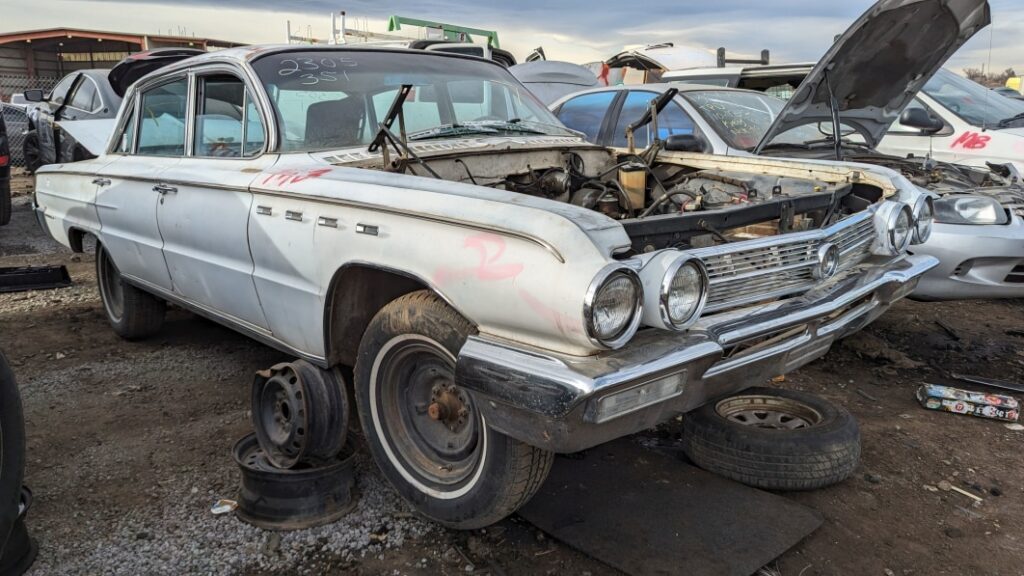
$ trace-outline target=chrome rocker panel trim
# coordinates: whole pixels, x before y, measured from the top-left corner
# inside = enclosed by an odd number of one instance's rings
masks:
[[[476,406],[494,429],[529,444],[562,453],[582,450],[653,426],[677,414],[690,411],[715,398],[733,393],[796,369],[826,354],[834,341],[858,331],[882,314],[891,304],[913,291],[922,275],[939,263],[934,257],[915,254],[882,265],[869,261],[796,298],[705,317],[683,334],[650,329],[639,332],[626,347],[587,357],[561,355],[482,335],[470,337],[458,355],[456,381],[473,392]],[[597,401],[605,396],[674,375],[681,379],[681,391],[660,401],[597,422],[594,417]],[[727,357],[740,344],[761,338],[766,340]]]

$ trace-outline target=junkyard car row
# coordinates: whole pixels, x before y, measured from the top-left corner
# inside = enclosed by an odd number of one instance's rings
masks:
[[[834,93],[831,104],[820,101],[824,76],[844,74],[842,38],[789,101],[804,106],[804,117],[759,92],[703,87],[636,86],[595,90],[565,97],[549,111],[500,64],[462,55],[375,47],[244,47],[178,59],[139,79],[125,93],[108,146],[95,157],[37,169],[36,217],[53,238],[79,252],[88,234],[97,240],[97,277],[106,314],[116,333],[133,340],[157,332],[169,301],[329,371],[350,366],[360,420],[376,462],[395,488],[425,516],[457,529],[486,526],[514,512],[541,486],[555,453],[574,452],[635,432],[803,366],[910,294],[931,298],[1015,295],[1015,263],[979,261],[951,285],[929,271],[950,275],[948,237],[1009,234],[1007,260],[1021,228],[1019,175],[1011,165],[985,173],[925,162],[918,168],[874,151],[883,132],[948,55],[988,20],[988,5],[975,2],[919,2],[954,31],[944,49],[910,63],[912,80],[856,107],[854,94]],[[877,33],[880,19],[891,33],[906,34],[899,2],[884,2],[843,36]],[[816,153],[823,128],[857,131],[861,145],[836,137],[825,144],[838,158]],[[837,97],[851,114],[832,124]],[[993,286],[978,295],[972,282]]]

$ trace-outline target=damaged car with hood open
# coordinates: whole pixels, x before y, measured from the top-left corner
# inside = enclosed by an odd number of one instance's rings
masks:
[[[923,278],[913,297],[934,300],[1024,296],[1024,184],[1014,164],[992,164],[985,169],[946,163],[925,156],[903,158],[878,152],[876,147],[895,120],[926,122],[910,104],[927,79],[971,36],[989,23],[989,8],[985,1],[918,0],[913,2],[885,0],[872,7],[841,36],[785,102],[762,92],[680,82],[685,74],[665,74],[679,83],[614,87],[576,94],[553,105],[556,114],[570,127],[587,132],[593,142],[623,147],[623,128],[646,114],[652,100],[660,111],[653,124],[637,132],[645,146],[648,138],[665,139],[668,147],[699,153],[825,160],[886,167],[901,173],[915,185],[934,195],[934,230],[929,240],[911,251],[936,256],[942,263]],[[754,76],[762,89],[773,85],[764,72]],[[721,184],[700,195],[706,201],[727,187]],[[741,194],[748,184],[737,180],[732,186]],[[792,81],[787,72],[778,75],[780,85]],[[607,106],[593,104],[603,99]]]
[[[907,250],[931,231],[925,195],[901,174],[882,168],[768,158],[679,154],[654,147],[633,155],[592,144],[565,127],[502,66],[479,58],[434,52],[366,47],[256,46],[218,51],[173,63],[142,78],[128,90],[107,147],[95,159],[40,168],[33,198],[38,221],[57,241],[81,252],[86,234],[96,238],[98,284],[106,315],[118,335],[139,339],[159,331],[167,302],[182,306],[298,358],[295,363],[339,378],[348,371],[370,452],[389,481],[423,515],[454,528],[477,528],[501,520],[528,500],[548,474],[553,454],[575,452],[637,431],[793,370],[825,354],[836,340],[858,331],[915,288],[936,260]],[[269,415],[254,409],[254,425],[281,451],[298,450],[324,433],[317,398],[282,392]],[[679,201],[697,181],[711,186],[738,180],[751,183],[745,194],[694,210],[680,210]]]

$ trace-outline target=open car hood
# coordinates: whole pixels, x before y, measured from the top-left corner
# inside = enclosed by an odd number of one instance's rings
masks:
[[[830,99],[826,76],[837,102],[842,122],[858,131],[870,146],[876,147],[887,129],[928,80],[954,52],[978,31],[990,23],[991,15],[987,0],[880,0],[841,35],[798,87],[753,152],[758,153],[779,134],[802,125],[822,122],[831,125]]]
[[[137,53],[124,58],[110,70],[108,77],[111,86],[118,95],[123,98],[129,87],[135,82],[147,74],[162,67],[184,59],[203,54],[206,51],[190,48],[162,48]]]

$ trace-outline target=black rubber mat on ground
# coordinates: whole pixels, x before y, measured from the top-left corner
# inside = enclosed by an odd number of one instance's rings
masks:
[[[557,457],[547,482],[519,514],[544,532],[588,555],[631,575],[748,576],[774,559],[819,527],[823,519],[817,511],[786,499],[711,474],[685,463],[674,455],[645,448],[627,438],[589,450],[583,456]]]
[[[71,279],[65,266],[19,267],[14,268],[0,267],[0,293],[61,288],[71,285]]]

